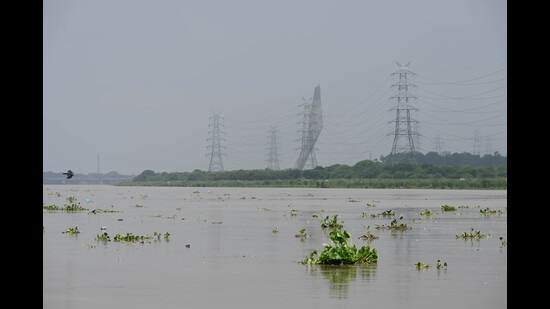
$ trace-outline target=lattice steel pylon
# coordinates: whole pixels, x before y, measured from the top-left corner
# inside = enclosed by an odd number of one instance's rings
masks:
[[[434,153],[435,151],[438,155],[442,155],[443,153],[442,148],[443,150],[443,141],[441,141],[441,138],[438,134],[434,139]]]
[[[473,150],[472,154],[475,155],[480,156],[481,154],[481,138],[479,132],[480,131],[476,129],[475,131],[474,129]]]
[[[223,165],[222,158],[223,153],[222,152],[222,141],[224,141],[223,135],[223,131],[220,130],[220,126],[224,126],[220,122],[221,116],[220,118],[219,113],[214,113],[209,119],[209,133],[210,137],[207,139],[211,143],[206,147],[210,151],[205,155],[210,156],[210,161],[208,171],[224,171]]]
[[[268,162],[267,169],[276,170],[280,170],[278,154],[277,133],[277,127],[275,126],[270,126],[269,134],[268,149],[267,147]]]
[[[312,104],[304,103],[304,117],[302,134],[301,147],[300,153],[295,165],[296,168],[302,170],[305,166],[308,160],[310,160],[312,168],[316,168],[317,164],[314,148],[316,142],[319,136],[323,126],[322,121],[321,96],[320,89],[320,85],[317,85],[315,89]]]
[[[415,152],[416,154],[415,143],[418,134],[414,129],[417,122],[411,118],[411,111],[416,111],[417,109],[410,105],[409,101],[417,98],[409,93],[409,89],[417,86],[408,81],[408,76],[416,74],[407,69],[410,62],[403,66],[402,66],[397,62],[399,70],[391,74],[394,75],[398,75],[399,79],[397,83],[391,85],[391,87],[397,87],[398,94],[389,98],[397,100],[397,105],[390,110],[396,110],[396,116],[395,120],[389,122],[395,122],[395,128],[393,133],[394,137],[391,151],[390,160],[393,162],[400,161],[404,161],[407,155],[410,155],[409,159],[416,163]]]

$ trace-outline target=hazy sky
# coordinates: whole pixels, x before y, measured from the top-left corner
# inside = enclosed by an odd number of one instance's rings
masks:
[[[388,155],[392,149],[397,88],[391,86],[397,82],[398,61],[414,74],[407,79],[418,87],[411,88],[411,119],[418,121],[416,148],[423,153],[434,151],[494,153],[507,154],[507,9],[505,0],[363,0],[359,1],[295,0],[260,1],[256,0],[211,1],[163,0],[44,0],[43,47],[43,171],[61,172],[71,169],[76,173],[95,173],[99,167],[101,173],[138,174],[148,169],[158,172],[208,171],[211,132],[210,117],[219,114],[224,170],[267,168],[271,126],[276,128],[280,169],[293,168],[299,153],[304,101],[311,98],[317,84],[321,89],[323,128],[314,149],[318,165],[349,164]]]

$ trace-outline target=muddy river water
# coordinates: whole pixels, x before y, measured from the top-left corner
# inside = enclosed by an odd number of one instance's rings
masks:
[[[86,211],[43,210],[43,307],[55,309],[226,308],[394,308],[498,309],[507,308],[507,190],[337,189],[131,187],[100,185],[43,185],[43,206],[78,204]],[[352,236],[351,240],[356,247],[367,246],[378,250],[377,264],[354,266],[308,266],[300,262],[314,250],[322,251],[324,243],[330,243],[327,230],[321,227],[321,221],[335,216]],[[114,241],[115,235],[128,235],[147,236],[141,241]],[[378,238],[369,242],[359,238],[368,230]],[[405,226],[405,230],[390,229],[392,219]],[[460,238],[462,233],[486,235],[481,238]],[[443,211],[443,205],[454,207],[454,211]],[[431,267],[417,269],[418,262]],[[98,239],[106,233],[111,241]],[[76,228],[78,233],[68,233]]]

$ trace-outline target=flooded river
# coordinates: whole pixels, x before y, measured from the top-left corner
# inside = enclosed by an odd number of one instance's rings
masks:
[[[43,206],[76,204],[86,209],[79,211],[43,209],[43,307],[55,309],[226,308],[338,308],[499,309],[507,307],[507,190],[337,189],[125,187],[105,185],[43,185]],[[351,240],[357,247],[368,246],[378,251],[377,264],[354,266],[308,266],[300,262],[314,250],[323,251],[323,243],[330,243],[327,230],[321,227],[321,221],[335,216],[352,235]],[[149,236],[139,241],[115,241],[115,235]],[[359,238],[368,230],[378,238],[369,242]],[[394,220],[408,228],[403,230],[388,229]],[[485,235],[481,239],[456,237],[464,233]],[[453,211],[443,211],[443,205],[454,207]],[[100,235],[109,235],[110,241],[100,239]],[[418,269],[419,263],[431,266]]]

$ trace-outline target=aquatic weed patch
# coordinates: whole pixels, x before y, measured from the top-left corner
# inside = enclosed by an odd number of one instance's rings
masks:
[[[410,229],[412,229],[403,223],[398,223],[400,222],[396,219],[393,219],[390,223],[390,225],[383,225],[376,224],[375,227],[377,229],[394,230],[402,231]],[[399,220],[403,220],[403,216],[402,215],[399,219]]]
[[[326,244],[322,252],[319,255],[317,250],[312,251],[309,256],[305,258],[302,262],[304,264],[340,265],[361,264],[377,264],[378,254],[375,248],[370,248],[370,246],[364,246],[359,249],[350,241],[351,237],[351,234],[341,228],[336,229],[328,234],[333,244]]]
[[[154,232],[152,236],[147,234],[143,235],[136,235],[130,232],[124,234],[116,234],[113,238],[113,242],[138,242],[140,243],[151,242],[152,239],[161,240],[161,236],[164,240],[168,241],[170,237],[170,233],[167,232],[163,234],[156,232]],[[111,241],[110,235],[106,232],[100,235],[96,235],[96,240],[107,241]]]
[[[330,216],[326,216],[321,222],[321,227],[324,229],[328,228],[335,229],[339,229],[343,227],[343,221],[338,222],[338,214],[334,214],[336,215],[333,215],[332,219],[330,219]]]
[[[390,217],[395,216],[395,212],[391,210],[386,210],[381,213],[377,214],[368,214],[364,212],[362,213],[362,217],[366,218],[368,217],[372,218],[385,217]]]
[[[300,229],[298,234],[295,235],[296,238],[301,238],[299,239],[303,240],[308,237],[310,236],[310,235],[306,233],[306,229],[305,228],[301,228],[303,229]]]
[[[456,211],[456,207],[448,205],[442,205],[441,208],[442,211],[445,212]]]
[[[458,234],[456,234],[456,238],[459,239],[474,239],[478,240],[484,238],[490,238],[491,236],[487,234],[482,234],[479,230],[474,232],[474,228],[471,228],[470,232],[465,232]]]
[[[372,233],[370,230],[370,226],[367,226],[365,229],[365,234],[362,235],[357,238],[360,239],[368,241],[370,241],[380,238]]]
[[[434,215],[437,214],[433,211],[428,209],[423,210],[425,211],[420,212],[420,215],[423,216],[429,217]]]
[[[66,198],[68,202],[62,207],[58,206],[54,204],[50,205],[43,205],[43,209],[50,211],[66,211],[71,212],[88,210],[88,209],[81,206],[76,197],[71,196]]]
[[[487,207],[483,209],[480,209],[480,214],[485,215],[489,215],[502,214],[502,211],[500,210],[493,210],[488,207]]]
[[[432,267],[432,265],[421,262],[418,262],[414,264],[414,265],[417,270],[424,270]],[[446,270],[448,265],[446,262],[443,263],[442,264],[440,259],[437,260],[436,268],[439,270],[443,269]]]
[[[77,226],[74,227],[71,227],[67,229],[68,230],[61,232],[64,234],[77,234],[81,232],[79,231]]]

